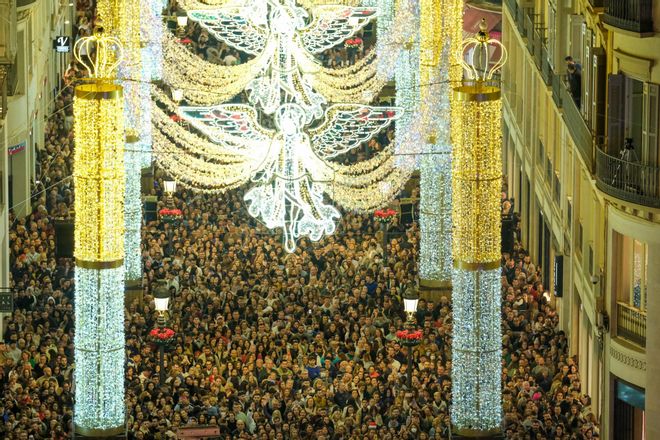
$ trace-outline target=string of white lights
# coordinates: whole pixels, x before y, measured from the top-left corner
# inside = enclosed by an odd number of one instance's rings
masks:
[[[501,325],[501,269],[483,271],[469,271],[458,269],[453,272],[452,309],[454,324],[453,329],[452,360],[452,404],[451,414],[452,422],[456,427],[487,431],[500,426],[502,417],[501,408],[501,346],[502,342]]]
[[[419,0],[400,0],[397,5],[391,24],[389,26],[389,31],[381,32],[379,27],[376,49],[378,56],[378,75],[383,79],[388,81],[394,78],[397,64],[399,60],[399,55],[409,42],[413,40],[418,33],[419,25]]]
[[[266,48],[262,54],[245,63],[234,66],[223,66],[206,61],[194,54],[167,31],[163,40],[163,76],[165,81],[173,87],[182,91],[185,100],[192,104],[207,105],[229,100],[243,91],[246,87],[265,66],[274,49],[272,45]]]
[[[99,430],[112,429],[124,426],[124,401],[123,397],[124,377],[121,373],[124,363],[124,271],[122,267],[111,269],[88,269],[77,266],[75,270],[76,301],[75,308],[76,329],[74,346],[76,403],[75,408],[75,420],[78,427]]]

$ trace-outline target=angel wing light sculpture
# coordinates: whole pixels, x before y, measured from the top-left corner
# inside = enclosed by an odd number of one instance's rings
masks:
[[[327,201],[331,196],[348,208],[370,209],[397,194],[409,176],[395,168],[389,151],[372,159],[358,169],[343,167],[331,159],[352,150],[371,138],[400,116],[400,109],[393,107],[377,107],[361,104],[329,104],[327,98],[314,87],[314,76],[323,69],[313,56],[341,43],[352,36],[378,14],[375,8],[327,5],[314,7],[311,20],[305,9],[296,5],[295,0],[268,0],[253,2],[247,6],[188,11],[189,18],[197,22],[217,39],[236,49],[255,56],[262,66],[247,83],[248,103],[179,107],[176,114],[212,141],[215,151],[242,157],[249,170],[249,179],[253,185],[244,196],[250,214],[270,228],[282,228],[284,247],[289,252],[294,252],[298,237],[306,236],[315,241],[334,232],[340,212]],[[169,163],[169,168],[186,169],[181,178],[184,184],[197,186],[190,173],[200,173],[200,168],[193,164],[174,167]],[[261,113],[274,120],[274,128],[268,128],[259,122]],[[374,190],[380,188],[380,197]]]

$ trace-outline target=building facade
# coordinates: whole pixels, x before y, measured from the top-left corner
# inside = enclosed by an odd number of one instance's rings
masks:
[[[75,3],[71,0],[0,0],[0,146],[3,153],[0,158],[0,250],[0,292],[9,287],[9,259],[8,214],[11,209],[19,218],[31,213],[31,191],[40,178],[36,166],[37,150],[45,152],[44,130],[49,113],[55,110],[61,78],[68,65],[71,56],[67,53],[58,53],[53,46],[57,36],[68,36],[70,45],[73,41],[73,24],[75,20]]]
[[[509,62],[503,71],[505,167],[510,194],[515,198],[515,209],[522,217],[521,240],[541,265],[551,298],[559,308],[562,328],[569,335],[571,353],[578,358],[583,390],[592,397],[592,410],[600,421],[602,439],[660,439],[660,419],[646,416],[660,411],[660,382],[654,379],[660,367],[660,327],[650,317],[660,308],[660,144],[658,139],[660,71],[660,0],[506,0],[503,6],[503,42],[509,51]],[[570,55],[576,65],[565,60]]]

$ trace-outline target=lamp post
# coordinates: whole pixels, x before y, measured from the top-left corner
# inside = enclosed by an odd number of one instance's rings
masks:
[[[173,246],[172,242],[173,234],[173,230],[177,225],[181,215],[167,215],[161,217],[162,222],[170,224],[167,233],[168,242],[166,248],[166,252],[169,257],[173,252]],[[166,209],[160,212],[167,210],[174,211],[174,201],[173,194],[175,193],[177,185],[175,180],[165,180],[163,183]]]
[[[170,300],[169,290],[164,283],[163,283],[154,290],[154,297],[155,309],[157,313],[157,325],[159,330],[164,329],[166,324],[166,313],[168,310],[169,298]],[[161,387],[164,383],[164,354],[165,347],[170,340],[157,338],[156,343],[159,348],[159,383]]]
[[[183,91],[180,89],[172,89],[171,94],[173,100],[178,104],[182,101],[183,97]]]
[[[179,38],[183,38],[185,35],[185,29],[187,25],[188,20],[188,16],[185,12],[182,12],[178,13],[176,18],[177,24],[177,33],[179,37]]]
[[[164,191],[166,198],[166,202],[169,208],[173,207],[173,195],[176,191],[176,187],[177,187],[176,181],[172,180],[165,180],[164,183]]]
[[[416,314],[419,298],[417,293],[413,288],[408,288],[403,296],[404,310],[408,316],[405,325],[405,329],[408,334],[415,331],[416,327],[415,312]],[[408,389],[412,390],[412,376],[413,354],[413,348],[419,344],[419,339],[410,337],[404,337],[401,342],[408,348],[407,384]]]

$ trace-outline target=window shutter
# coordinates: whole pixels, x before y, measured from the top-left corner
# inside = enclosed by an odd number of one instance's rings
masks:
[[[592,49],[592,84],[591,91],[592,95],[591,106],[591,129],[595,136],[598,143],[602,143],[605,136],[605,114],[606,92],[606,68],[606,54],[604,48],[598,47]]]
[[[569,47],[568,54],[572,56],[574,60],[583,63],[583,50],[582,35],[583,31],[582,27],[585,21],[582,15],[574,15],[570,15],[570,30]]]
[[[642,124],[642,159],[643,163],[653,166],[658,166],[658,150],[659,146],[658,141],[659,109],[659,85],[652,83],[644,83],[644,116]]]
[[[624,140],[624,126],[625,96],[625,76],[622,74],[611,74],[608,78],[608,98],[607,121],[607,134],[608,154],[616,156],[622,147]]]
[[[580,60],[582,67],[582,73],[581,77],[582,81],[582,86],[581,109],[582,115],[586,121],[591,121],[591,107],[590,103],[592,98],[592,92],[591,88],[592,84],[592,64],[591,59],[594,34],[584,23],[583,26],[583,51],[584,59]]]

